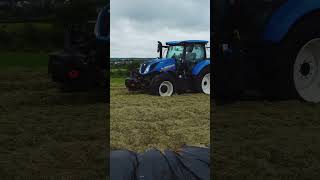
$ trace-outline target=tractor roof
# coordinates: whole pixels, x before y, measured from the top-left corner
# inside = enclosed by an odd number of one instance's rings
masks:
[[[185,40],[183,41],[172,41],[166,42],[166,45],[172,46],[186,44],[206,44],[209,42],[205,40]]]

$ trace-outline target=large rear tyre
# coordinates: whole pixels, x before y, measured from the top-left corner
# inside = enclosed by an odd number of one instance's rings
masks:
[[[293,77],[294,87],[297,93],[301,99],[308,102],[319,103],[320,101],[320,38],[315,38],[306,43],[300,50],[294,62],[293,69]]]
[[[210,95],[211,90],[210,87],[210,70],[208,66],[207,68],[203,69],[198,76],[196,80],[196,85],[197,91],[202,92],[202,93]]]
[[[306,102],[319,103],[320,101],[320,25],[316,23],[318,18],[319,13],[316,15],[307,17],[302,20],[292,29],[284,40],[277,52],[279,52],[274,54],[276,56],[275,61],[269,63],[274,64],[269,66],[272,71],[268,73],[269,78],[269,86],[267,94],[280,99],[296,98]]]
[[[165,74],[167,75],[157,75],[152,79],[151,84],[150,90],[152,94],[165,97],[166,96],[172,96],[175,90],[175,85],[173,77],[170,77],[172,76]]]

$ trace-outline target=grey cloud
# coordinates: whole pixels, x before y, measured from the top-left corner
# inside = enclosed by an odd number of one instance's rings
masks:
[[[170,40],[197,39],[210,39],[210,17],[209,0],[164,0],[160,1],[150,0],[115,0],[111,2],[111,57],[156,57],[156,44],[157,40],[167,41]]]

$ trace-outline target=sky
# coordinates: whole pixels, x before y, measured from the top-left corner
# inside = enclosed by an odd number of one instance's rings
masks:
[[[186,40],[191,39],[210,40],[210,0],[114,0],[110,2],[110,49],[112,58],[119,57],[130,57],[143,58],[158,57],[157,48],[157,41],[161,41],[163,42],[174,40]]]

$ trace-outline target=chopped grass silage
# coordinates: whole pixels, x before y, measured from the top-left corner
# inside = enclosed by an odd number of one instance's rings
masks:
[[[320,175],[319,171],[320,163],[320,106],[292,100],[293,101],[244,101],[222,106],[217,106],[216,112],[213,115],[212,128],[213,166],[215,178],[238,179],[318,179]]]
[[[90,92],[64,93],[60,92],[56,84],[52,83],[48,77],[46,65],[41,63],[47,60],[45,55],[41,55],[25,53],[6,53],[6,55],[2,54],[0,58],[7,57],[6,62],[1,62],[0,81],[0,167],[1,179],[11,179],[14,177],[18,177],[30,179],[37,179],[41,177],[45,179],[84,179],[88,176],[88,179],[105,179],[106,175],[106,169],[107,135],[106,131],[107,123],[106,117],[108,112],[107,105],[104,101],[105,95],[101,92]]]
[[[142,93],[136,93],[128,92],[124,85],[124,78],[111,78],[111,98],[110,110],[111,116],[110,129],[111,149],[127,149],[135,151],[142,152],[150,148],[157,148],[161,150],[168,149],[177,149],[184,145],[209,146],[210,142],[210,100],[209,96],[199,93],[188,93],[179,95],[175,95],[171,97],[160,97]]]

